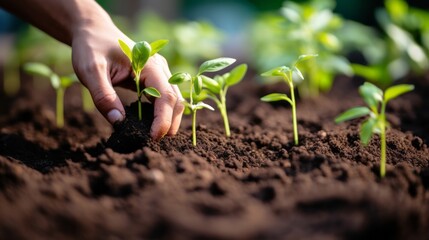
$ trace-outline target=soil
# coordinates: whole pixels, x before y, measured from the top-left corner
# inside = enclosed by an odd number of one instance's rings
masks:
[[[112,127],[97,113],[86,113],[81,110],[76,88],[66,95],[66,127],[62,129],[55,128],[53,106],[49,101],[53,94],[49,89],[36,91],[28,83],[14,99],[1,96],[0,123],[0,239],[429,239],[429,151],[427,145],[429,138],[429,96],[429,74],[425,77],[411,77],[407,80],[416,85],[416,90],[391,102],[387,110],[391,127],[387,135],[387,176],[379,178],[379,139],[376,135],[367,147],[362,146],[359,141],[359,120],[336,125],[332,119],[349,107],[363,105],[356,90],[362,82],[357,79],[338,77],[331,92],[314,99],[300,100],[298,106],[300,141],[298,146],[293,145],[290,108],[286,103],[263,104],[258,98],[268,93],[287,90],[282,85],[260,86],[250,79],[231,89],[228,101],[232,137],[224,137],[223,124],[218,112],[198,111],[197,146],[192,147],[190,117],[184,117],[180,133],[156,143],[149,138],[152,105],[144,103],[144,121],[135,121],[135,104],[128,107],[126,123]]]

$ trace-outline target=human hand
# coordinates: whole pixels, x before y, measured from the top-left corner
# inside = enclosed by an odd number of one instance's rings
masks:
[[[113,87],[114,86],[121,86],[135,91],[134,78],[129,59],[122,52],[118,43],[118,38],[131,44],[131,40],[126,36],[113,24],[108,16],[97,16],[101,19],[96,19],[92,21],[87,21],[74,31],[72,42],[72,50],[73,66],[78,77],[83,84],[88,88],[90,92],[96,107],[111,124],[124,119],[125,112],[121,102]],[[184,108],[181,94],[177,86],[168,84],[168,80],[171,75],[167,61],[160,54],[155,54],[147,62],[141,74],[140,80],[142,85],[146,87],[154,87],[161,93],[161,97],[154,100],[154,119],[151,129],[151,137],[157,141],[165,135],[173,135],[177,133],[181,120]]]

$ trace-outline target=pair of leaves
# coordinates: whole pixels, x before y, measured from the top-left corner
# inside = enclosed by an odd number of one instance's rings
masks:
[[[221,90],[222,89],[238,84],[244,77],[247,71],[247,65],[245,64],[241,64],[229,72],[221,76],[215,76],[215,78],[212,78],[202,75],[203,86],[207,89],[212,93],[215,94],[219,94]]]
[[[359,91],[364,100],[368,105],[370,107],[358,107],[352,108],[346,111],[340,115],[335,119],[335,122],[338,123],[368,115],[371,117],[364,121],[361,126],[360,135],[361,142],[366,145],[369,141],[374,133],[380,132],[387,124],[385,117],[380,115],[378,109],[379,103],[387,104],[391,100],[397,97],[414,89],[414,85],[404,84],[396,85],[389,88],[384,92],[373,84],[366,82],[359,89]]]
[[[131,47],[126,43],[120,39],[118,41],[121,49],[124,53],[129,59],[132,65],[133,71],[137,73],[141,72],[149,58],[154,55],[162,49],[168,42],[168,40],[158,40],[153,42],[149,44],[149,43],[145,41],[137,42]]]
[[[55,90],[61,88],[65,89],[69,87],[74,83],[77,82],[77,78],[75,74],[73,74],[69,76],[59,76],[55,73],[46,65],[45,64],[32,62],[33,63],[28,63],[24,65],[24,70],[28,73],[36,76],[49,78],[52,86]]]
[[[306,54],[304,55],[300,55],[293,65],[291,67],[283,66],[278,67],[270,70],[261,74],[262,76],[267,77],[272,77],[281,76],[288,80],[288,82],[293,81],[293,79],[288,79],[287,74],[291,72],[297,74],[303,81],[304,77],[302,73],[298,68],[297,65],[302,62],[316,57],[319,55],[317,54]]]

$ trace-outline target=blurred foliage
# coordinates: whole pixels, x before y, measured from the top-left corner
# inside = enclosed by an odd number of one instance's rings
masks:
[[[344,20],[339,15],[332,13],[335,6],[335,1],[331,0],[314,0],[303,3],[298,3],[286,1],[278,13],[270,13],[261,15],[251,26],[251,54],[257,68],[261,72],[279,65],[289,65],[302,54],[319,54],[318,58],[302,63],[300,67],[306,74],[305,78],[308,79],[297,86],[301,97],[314,97],[318,95],[320,90],[325,91],[330,89],[334,78],[339,73],[348,75],[352,75],[352,70],[347,59],[341,55],[343,46],[338,37],[339,32],[344,24]]]
[[[211,24],[203,21],[179,21],[169,22],[152,13],[141,13],[138,18],[136,30],[130,35],[132,39],[143,39],[146,41],[152,41],[158,39],[169,39],[169,44],[163,50],[161,54],[168,60],[170,68],[172,72],[185,72],[196,73],[196,67],[205,59],[211,59],[221,56],[222,52],[221,46],[223,38],[223,34]]]
[[[368,66],[357,64],[352,65],[355,74],[363,77],[374,83],[384,89],[392,84],[396,80],[401,78],[411,72],[415,74],[421,74],[429,69],[429,12],[421,9],[410,7],[405,0],[385,0],[385,8],[379,9],[376,13],[376,17],[380,26],[384,33],[382,37],[378,34],[365,34],[369,31],[356,30],[354,34],[350,34],[349,38],[362,39],[361,43],[354,42],[356,49],[362,52],[368,62]]]

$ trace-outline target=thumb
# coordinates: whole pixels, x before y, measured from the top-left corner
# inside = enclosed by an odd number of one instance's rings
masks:
[[[108,73],[106,64],[94,64],[90,67],[87,67],[87,71],[85,71],[81,74],[77,75],[88,89],[92,97],[94,103],[96,107],[103,116],[112,124],[116,122],[121,121],[124,119],[125,112],[122,104],[117,94],[112,85],[110,78],[107,74]]]

